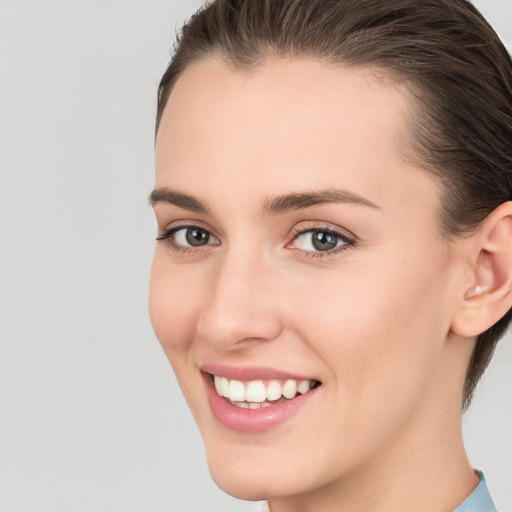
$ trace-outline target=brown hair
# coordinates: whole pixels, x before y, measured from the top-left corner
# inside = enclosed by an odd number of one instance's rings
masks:
[[[444,186],[440,214],[443,237],[452,238],[472,232],[494,208],[512,198],[512,62],[505,48],[492,28],[472,4],[465,0],[289,0],[216,0],[201,8],[183,27],[174,48],[171,61],[159,84],[156,126],[157,130],[166,102],[177,79],[189,64],[214,55],[238,69],[250,69],[262,63],[267,56],[306,57],[346,66],[371,66],[381,68],[396,81],[406,86],[414,98],[415,112],[411,119],[412,149],[409,156],[439,178]],[[475,386],[491,359],[496,343],[504,333],[512,316],[510,310],[500,321],[479,336],[467,371],[463,394],[463,409],[469,405]]]

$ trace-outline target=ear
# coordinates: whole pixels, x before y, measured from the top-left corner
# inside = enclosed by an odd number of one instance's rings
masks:
[[[502,204],[490,213],[476,233],[472,237],[475,243],[470,245],[472,254],[470,256],[471,285],[463,290],[460,306],[452,319],[451,332],[466,337],[474,337],[485,331],[501,319],[512,306],[512,201]]]

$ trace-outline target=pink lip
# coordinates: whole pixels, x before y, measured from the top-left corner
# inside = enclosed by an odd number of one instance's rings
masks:
[[[289,379],[298,380],[316,380],[312,377],[289,373],[281,370],[263,367],[238,367],[220,364],[205,364],[200,366],[200,370],[206,373],[214,375],[223,376],[231,380],[238,380],[244,382],[255,380],[268,380],[272,379],[283,380]]]
[[[276,403],[268,407],[256,409],[248,409],[237,407],[216,392],[213,382],[213,378],[202,370],[202,374],[210,407],[215,418],[224,426],[234,431],[246,433],[262,433],[277,427],[287,421],[300,411],[317,392],[319,388],[313,388],[307,393],[285,401]],[[242,376],[242,380],[264,379],[267,373],[258,371],[256,377],[248,378],[247,373],[237,374]],[[275,372],[271,374],[275,378],[292,378],[287,373],[285,377],[277,376]],[[229,378],[223,371],[218,373]]]

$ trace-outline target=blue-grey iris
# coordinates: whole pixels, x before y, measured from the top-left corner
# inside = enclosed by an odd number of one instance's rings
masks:
[[[336,236],[330,233],[323,231],[313,231],[312,236],[312,244],[314,248],[320,251],[326,251],[334,248],[337,246],[338,240]]]
[[[202,246],[208,244],[210,234],[204,230],[196,228],[188,228],[185,235],[187,243],[193,246]]]

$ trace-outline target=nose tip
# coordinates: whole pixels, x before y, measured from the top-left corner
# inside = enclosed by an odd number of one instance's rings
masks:
[[[204,340],[219,350],[235,350],[252,343],[270,341],[278,337],[283,328],[278,308],[275,302],[275,295],[268,283],[268,274],[252,265],[250,273],[247,269],[242,271],[226,267],[222,269],[213,285],[212,290],[200,315],[196,327],[197,334]]]
[[[220,349],[225,350],[237,349],[250,343],[270,341],[276,338],[281,331],[279,323],[273,316],[260,311],[255,311],[251,308],[239,304],[237,308],[225,312],[210,308],[208,312],[201,315],[197,328],[198,334],[209,343]]]

